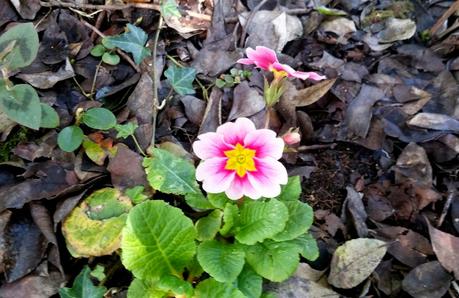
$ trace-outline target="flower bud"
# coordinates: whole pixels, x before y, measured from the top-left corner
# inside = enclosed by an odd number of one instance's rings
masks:
[[[298,129],[293,129],[295,130],[289,129],[289,131],[282,136],[282,138],[287,145],[293,145],[299,143],[301,140],[301,136],[298,131]]]

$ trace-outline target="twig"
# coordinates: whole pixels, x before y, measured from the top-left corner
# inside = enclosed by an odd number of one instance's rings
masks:
[[[241,35],[241,38],[239,43],[239,47],[242,48],[244,46],[245,40],[247,33],[247,29],[250,25],[256,13],[268,0],[263,0],[250,12],[249,16],[245,25],[243,28]]]
[[[99,29],[106,15],[106,12],[104,11],[102,11],[98,16],[96,20],[95,27]],[[94,42],[96,39],[98,35],[94,30],[91,35],[91,40]]]
[[[447,19],[454,13],[458,10],[459,10],[459,0],[455,0],[457,1],[451,5],[445,12],[437,21],[432,27],[430,30],[430,35],[433,36],[440,28]]]
[[[137,72],[141,72],[140,68],[139,68],[129,56],[119,49],[116,49],[116,52],[132,66]],[[94,26],[84,20],[81,20],[81,21],[84,25],[92,30],[101,37],[103,38],[106,36],[101,31]]]
[[[131,136],[137,148],[141,155],[145,157],[147,156],[143,150],[138,142],[137,138],[136,138],[135,134],[132,134]]]
[[[329,148],[333,149],[337,144],[336,143],[332,143],[330,144],[319,144],[307,146],[302,146],[298,147],[297,151],[305,151],[321,149],[325,149]]]
[[[160,33],[163,22],[163,18],[161,14],[160,16],[157,31],[156,31],[154,40],[153,49],[153,65],[151,75],[152,79],[153,95],[153,104],[152,127],[152,138],[150,143],[150,147],[153,148],[155,144],[156,124],[157,120],[158,106],[158,92],[156,84],[157,73],[156,72],[157,47]]]
[[[442,225],[448,211],[452,202],[452,201],[456,194],[456,192],[455,188],[452,183],[449,183],[448,186],[448,194],[447,199],[444,206],[440,217],[437,223],[437,227],[439,227]]]
[[[102,58],[98,64],[97,64],[93,80],[91,87],[90,95],[93,100],[94,98],[94,97],[96,82],[99,70],[102,63]]]

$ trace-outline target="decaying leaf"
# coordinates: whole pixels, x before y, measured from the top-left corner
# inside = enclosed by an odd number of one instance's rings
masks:
[[[253,115],[261,111],[266,106],[265,101],[262,95],[255,89],[250,87],[247,81],[243,81],[243,82],[236,86],[234,90],[233,103],[231,110],[228,117],[228,120],[232,120],[236,119],[240,117],[248,117]]]
[[[415,143],[409,143],[404,149],[397,160],[396,167],[395,165],[394,169],[399,176],[396,180],[400,182],[403,178],[402,177],[422,186],[429,187],[432,185],[432,168],[429,161],[428,157],[424,149],[420,146]]]
[[[421,298],[442,297],[448,291],[452,278],[448,273],[441,265],[438,261],[435,261],[422,264],[410,271],[405,277],[402,284],[403,290],[410,294],[413,298]]]
[[[431,238],[433,249],[441,265],[448,271],[453,273],[457,280],[459,277],[459,238],[447,233],[441,231],[435,228],[428,222],[429,233]]]
[[[435,113],[429,113],[423,112],[425,113],[420,113],[416,114],[413,118],[408,121],[409,125],[430,129],[457,132],[459,132],[459,121],[447,115]]]
[[[377,35],[380,43],[388,43],[408,39],[412,37],[416,31],[416,23],[410,19],[406,19],[388,18],[385,24],[386,28]]]

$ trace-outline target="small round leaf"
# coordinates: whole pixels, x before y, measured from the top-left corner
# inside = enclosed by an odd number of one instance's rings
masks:
[[[110,110],[103,108],[92,108],[85,112],[82,117],[82,122],[88,126],[94,129],[105,130],[112,128],[116,125],[116,118],[114,114]]]
[[[50,106],[47,104],[41,103],[41,120],[40,127],[47,128],[54,128],[58,126],[59,126],[59,116],[55,110]]]
[[[106,51],[106,49],[103,45],[99,44],[97,45],[91,49],[90,54],[95,57],[99,57],[103,55]]]
[[[78,148],[81,144],[83,140],[84,134],[80,127],[76,126],[71,126],[64,128],[58,135],[58,139],[57,139],[59,147],[64,151],[68,152],[72,152]]]
[[[108,52],[105,52],[102,56],[102,61],[110,65],[115,65],[119,64],[120,60],[120,58],[117,54]]]

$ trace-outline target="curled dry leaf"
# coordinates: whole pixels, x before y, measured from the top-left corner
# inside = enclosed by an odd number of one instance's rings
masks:
[[[439,262],[435,261],[422,264],[410,271],[405,277],[402,283],[403,290],[410,294],[413,298],[421,298],[442,297],[449,289],[452,278]]]
[[[384,256],[387,250],[387,246],[385,242],[379,240],[366,238],[360,238],[345,242],[344,244],[337,248],[333,256],[331,264],[331,270],[327,281],[334,286],[346,289],[353,288],[365,280],[374,270],[378,265]]]
[[[37,88],[44,89],[48,89],[52,87],[57,83],[64,80],[74,77],[75,73],[69,59],[67,57],[65,64],[56,72],[50,71],[46,71],[39,73],[32,73],[28,74],[24,73],[17,75],[17,77],[22,79]]]
[[[415,34],[416,30],[416,23],[410,19],[406,19],[388,18],[385,24],[385,29],[377,34],[380,43],[389,43],[397,41],[404,40],[411,38]]]
[[[450,272],[454,272],[453,273],[456,279],[459,279],[459,238],[447,233],[441,231],[435,228],[427,221],[431,240],[434,251],[439,261],[444,268]]]
[[[209,132],[216,131],[217,127],[221,124],[221,104],[223,93],[218,87],[214,87],[211,92],[205,111],[198,135],[199,134]]]
[[[420,146],[415,143],[409,143],[403,150],[398,159],[394,168],[397,174],[396,181],[401,182],[406,179],[418,185],[427,187],[431,187],[432,183],[432,168],[429,161],[426,151]]]
[[[347,208],[352,218],[353,223],[356,229],[357,233],[359,237],[366,237],[368,234],[368,230],[367,226],[365,222],[367,218],[367,214],[362,200],[363,194],[356,191],[353,186],[346,187],[347,193],[346,202]]]
[[[427,113],[419,113],[412,118],[408,122],[409,125],[435,130],[443,130],[448,131],[459,132],[459,121],[447,115],[435,113]]]

